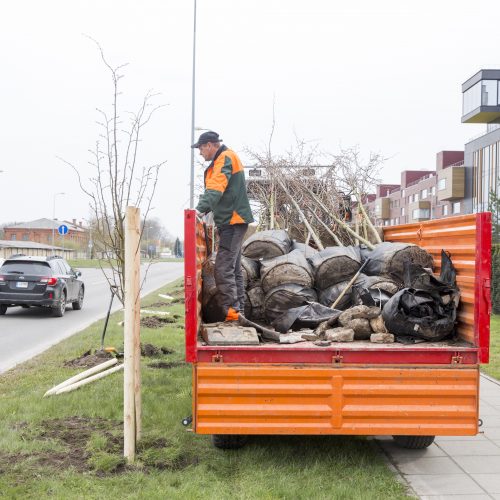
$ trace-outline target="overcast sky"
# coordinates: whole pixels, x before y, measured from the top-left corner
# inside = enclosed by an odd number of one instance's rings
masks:
[[[322,151],[337,152],[339,147],[358,145],[363,153],[380,152],[387,158],[383,173],[383,181],[398,183],[403,169],[433,169],[438,150],[461,150],[468,139],[482,131],[484,126],[461,124],[461,84],[481,68],[500,68],[499,35],[500,1],[421,1],[249,0],[198,0],[196,126],[217,130],[227,145],[239,153],[246,147],[259,150],[269,137],[274,97],[277,126],[272,147],[277,152],[286,150],[294,140],[294,134],[319,145]],[[89,216],[88,202],[79,189],[74,173],[55,157],[60,156],[77,165],[83,177],[90,175],[88,148],[92,148],[98,134],[96,107],[110,109],[112,83],[94,44],[81,34],[85,33],[99,40],[112,64],[128,63],[122,83],[121,109],[134,111],[149,88],[161,93],[156,102],[167,104],[146,128],[139,161],[145,164],[167,160],[161,175],[152,216],[158,217],[172,235],[182,235],[183,209],[189,206],[193,0],[125,1],[21,0],[2,3],[0,22],[1,67],[0,172],[0,222],[23,221],[52,216],[53,193],[64,191],[66,195],[57,197],[56,218],[72,220]]]

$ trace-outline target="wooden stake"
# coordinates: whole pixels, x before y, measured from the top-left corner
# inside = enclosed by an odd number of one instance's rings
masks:
[[[322,209],[325,213],[329,215],[336,223],[344,229],[352,236],[359,239],[362,243],[366,245],[368,249],[372,250],[375,248],[373,244],[356,233],[343,221],[333,214],[328,209],[316,195],[308,188],[304,187],[305,191],[311,196]]]
[[[313,211],[311,211],[318,222],[322,224],[325,229],[332,237],[338,246],[344,246],[337,236],[335,234],[328,226],[324,221],[322,221],[320,217]]]
[[[67,386],[71,385],[79,381],[95,374],[108,368],[109,368],[117,363],[117,359],[115,358],[109,360],[98,365],[88,369],[72,377],[53,387],[46,392],[43,397],[45,397],[56,393],[60,389]]]
[[[140,364],[140,255],[140,210],[135,207],[127,207],[125,225],[125,288],[124,293],[125,297],[124,328],[124,455],[129,463],[133,463],[135,459],[136,442],[141,428]]]
[[[382,239],[381,239],[379,234],[375,227],[369,218],[363,206],[361,197],[358,192],[357,194],[356,192],[356,198],[358,203],[358,207],[359,207],[364,219],[368,225],[374,236],[377,243],[382,243]]]
[[[273,186],[271,190],[270,203],[270,209],[269,207],[270,213],[270,228],[272,231],[275,227],[275,223],[274,225],[275,219],[275,205],[274,201],[275,199],[274,192],[274,188]]]
[[[65,393],[70,392],[78,388],[94,381],[105,377],[122,369],[124,365],[120,364],[107,370],[101,372],[69,385],[63,387],[58,389],[54,394],[57,395]]]
[[[310,233],[317,246],[319,250],[324,250],[324,247],[318,236],[317,236],[312,227],[309,223],[305,215],[295,200],[291,195],[286,187],[284,183],[278,180],[278,182],[300,215],[301,216],[306,227]]]

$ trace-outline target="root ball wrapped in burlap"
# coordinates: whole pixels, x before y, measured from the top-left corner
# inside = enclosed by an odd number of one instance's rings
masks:
[[[289,253],[292,242],[286,230],[267,230],[265,231],[258,231],[243,242],[242,249],[242,254],[246,257],[257,260],[262,259],[269,259]]]
[[[313,269],[316,288],[323,290],[338,283],[351,279],[354,274],[358,271],[361,264],[361,258],[359,250],[355,247],[328,247],[312,256],[309,260]]]
[[[261,261],[261,268],[260,272],[262,289],[266,292],[277,286],[287,284],[295,284],[300,285],[306,288],[312,288],[313,284],[313,275],[311,267],[302,253],[298,250],[294,250],[288,254],[271,259]]]

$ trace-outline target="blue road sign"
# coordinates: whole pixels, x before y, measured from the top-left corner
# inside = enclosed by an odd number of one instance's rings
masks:
[[[67,226],[63,224],[58,227],[58,233],[61,235],[66,235],[68,232],[68,226]]]

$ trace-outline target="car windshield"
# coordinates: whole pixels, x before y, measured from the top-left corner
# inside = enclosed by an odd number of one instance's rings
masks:
[[[20,274],[25,275],[44,276],[48,276],[52,275],[50,267],[47,263],[42,262],[24,261],[6,261],[0,268],[0,274]]]

